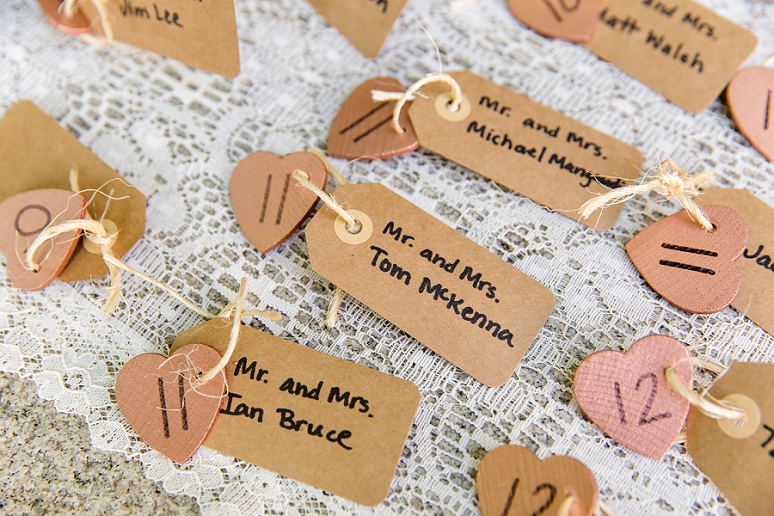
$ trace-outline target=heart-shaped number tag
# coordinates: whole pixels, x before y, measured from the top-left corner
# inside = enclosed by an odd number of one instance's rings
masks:
[[[6,255],[8,277],[16,287],[26,290],[40,290],[55,280],[66,266],[78,243],[79,231],[74,231],[62,234],[42,246],[34,258],[41,267],[37,272],[29,270],[24,262],[27,249],[45,228],[67,220],[78,219],[84,217],[86,198],[67,190],[57,189],[40,189],[20,193],[4,200],[0,205],[0,251]]]
[[[293,178],[293,173],[296,168],[307,173],[310,181],[323,190],[327,182],[327,171],[322,161],[311,153],[303,152],[292,153],[281,157],[269,152],[256,152],[245,157],[235,168],[230,183],[230,195],[234,212],[241,229],[249,241],[262,253],[266,253],[279,245],[295,232],[315,205],[318,199],[314,193],[305,188],[297,188],[298,183]]]
[[[342,106],[330,129],[328,141],[328,153],[333,156],[346,159],[385,159],[415,150],[419,147],[419,142],[408,117],[408,110],[404,109],[400,116],[400,123],[405,132],[399,135],[392,127],[391,122],[396,101],[373,102],[371,95],[372,90],[394,91],[402,93],[406,90],[397,80],[387,77],[376,77],[363,83],[351,93]]]
[[[651,335],[636,342],[625,355],[612,350],[600,351],[588,356],[580,365],[574,377],[574,391],[577,402],[589,418],[607,435],[623,445],[643,455],[660,460],[672,445],[683,427],[691,404],[670,388],[666,380],[665,371],[668,367],[675,366],[677,375],[688,385],[692,385],[693,371],[689,352],[681,342],[663,335]]]
[[[94,32],[91,24],[82,13],[76,11],[71,19],[67,17],[61,8],[62,0],[38,0],[39,5],[47,21],[58,30],[64,33],[75,35],[80,34],[84,34]]]
[[[600,19],[600,14],[603,8],[603,0],[509,0],[508,5],[513,15],[520,21],[533,30],[544,36],[561,39],[573,42],[586,42],[591,38]]]
[[[203,442],[218,414],[225,388],[225,377],[222,373],[202,385],[196,381],[196,375],[215,366],[222,356],[214,349],[202,344],[190,344],[180,348],[167,359],[163,355],[152,353],[140,355],[129,361],[121,370],[116,381],[116,400],[122,413],[133,429],[150,447],[178,463],[185,463]]]
[[[576,500],[569,514],[573,516],[590,516],[596,508],[598,501],[598,490],[595,478],[585,465],[570,457],[554,456],[542,461],[530,450],[521,446],[507,445],[495,449],[485,455],[481,462],[477,477],[478,498],[483,516],[535,516],[555,516],[568,497],[575,496]]]
[[[761,154],[769,161],[774,161],[774,70],[763,67],[751,67],[741,71],[734,77],[727,90],[727,99],[732,115],[738,126],[740,131]]]
[[[734,263],[746,248],[748,233],[746,224],[740,215],[726,206],[703,206],[702,210],[716,228],[713,232],[706,231],[684,211],[670,216],[650,226],[636,235],[626,246],[626,250],[636,268],[651,287],[664,298],[677,307],[690,313],[705,314],[718,312],[731,304],[738,294],[742,278]]]

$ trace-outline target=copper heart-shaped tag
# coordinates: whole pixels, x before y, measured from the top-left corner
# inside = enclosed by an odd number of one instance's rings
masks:
[[[600,15],[604,6],[602,0],[509,0],[508,5],[513,15],[528,27],[541,35],[573,42],[585,42],[590,40],[600,19]]]
[[[553,456],[542,461],[530,450],[521,446],[507,445],[495,449],[485,455],[481,462],[477,476],[478,498],[483,516],[533,516],[537,514],[544,516],[555,516],[568,497],[575,496],[576,500],[569,513],[572,516],[589,516],[595,511],[598,501],[598,488],[594,476],[585,465],[573,458],[561,456]]]
[[[769,161],[774,161],[774,70],[763,67],[750,67],[739,72],[730,83],[727,90],[728,105],[740,131],[761,154]]]
[[[405,89],[396,79],[388,77],[376,77],[361,84],[351,93],[342,106],[330,129],[327,150],[331,156],[346,159],[360,159],[364,160],[385,159],[415,150],[419,147],[419,142],[408,117],[408,110],[402,110],[400,117],[400,123],[405,132],[400,134],[393,129],[391,122],[396,101],[376,102],[372,100],[371,90],[391,91],[403,93]]]
[[[41,266],[38,271],[29,270],[24,262],[27,249],[46,227],[53,226],[67,220],[80,219],[84,217],[86,198],[67,190],[57,189],[40,189],[20,193],[6,199],[0,203],[0,251],[6,255],[7,271],[9,278],[16,287],[31,291],[42,289],[55,280],[66,266],[79,242],[79,230],[61,234],[41,247],[36,253],[35,260]]]
[[[71,18],[66,16],[61,6],[64,0],[38,0],[39,5],[47,21],[58,30],[64,33],[75,35],[80,34],[85,34],[93,32],[91,24],[81,12],[76,11]]]
[[[226,384],[223,372],[202,385],[196,379],[197,374],[215,366],[222,356],[214,349],[202,344],[190,344],[180,348],[168,358],[159,354],[149,353],[136,356],[124,365],[116,380],[116,400],[122,413],[136,433],[153,449],[178,463],[185,463],[201,445],[213,424],[219,411]]]
[[[674,366],[678,376],[689,386],[693,383],[693,371],[689,352],[681,342],[663,335],[651,335],[635,342],[626,354],[610,350],[596,352],[582,361],[575,375],[573,388],[577,402],[584,412],[607,435],[621,444],[643,455],[660,460],[672,445],[683,427],[691,404],[670,388],[666,380],[665,369]]]
[[[706,231],[684,211],[670,216],[650,226],[636,235],[626,246],[626,250],[636,268],[651,287],[664,298],[677,307],[690,313],[705,314],[718,312],[731,304],[738,294],[742,278],[734,263],[746,248],[748,233],[746,224],[740,215],[730,208],[717,205],[701,207],[716,229],[712,232]]]
[[[279,245],[295,232],[315,205],[318,199],[314,193],[305,188],[297,188],[298,183],[293,178],[293,172],[297,169],[307,173],[311,182],[324,191],[327,181],[327,171],[322,161],[311,153],[305,152],[292,153],[281,157],[269,152],[257,152],[249,155],[239,162],[233,173],[229,187],[233,210],[240,226],[247,239],[262,253],[266,253]]]

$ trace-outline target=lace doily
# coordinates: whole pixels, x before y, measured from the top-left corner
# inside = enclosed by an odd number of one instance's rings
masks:
[[[774,206],[774,170],[736,130],[723,103],[693,116],[578,45],[545,39],[519,25],[502,0],[483,0],[451,12],[448,0],[409,1],[378,59],[366,60],[303,0],[237,0],[242,72],[232,81],[120,44],[108,48],[56,32],[44,21],[34,0],[0,1],[0,112],[19,100],[29,98],[148,196],[146,234],[125,257],[129,264],[170,284],[203,308],[216,313],[237,294],[239,277],[249,277],[247,306],[276,309],[285,315],[278,324],[252,320],[253,326],[306,346],[410,380],[420,387],[423,400],[385,503],[369,509],[203,447],[187,465],[180,467],[147,447],[128,426],[116,407],[113,390],[116,373],[131,357],[144,352],[166,352],[176,334],[203,321],[136,277],[125,275],[123,304],[110,316],[98,311],[105,282],[55,283],[41,292],[25,293],[13,287],[0,266],[0,369],[35,380],[41,397],[54,401],[58,411],[82,415],[88,422],[93,446],[142,461],[148,477],[162,482],[167,491],[196,497],[205,514],[299,514],[398,513],[477,514],[475,474],[485,452],[506,443],[523,444],[541,455],[566,454],[583,461],[597,476],[602,498],[619,514],[729,514],[731,507],[680,446],[674,446],[662,462],[648,459],[617,445],[584,417],[570,394],[574,370],[584,357],[599,349],[626,349],[637,339],[656,331],[696,346],[697,354],[723,362],[774,360],[774,339],[731,308],[712,316],[689,315],[672,307],[645,284],[625,254],[624,243],[645,227],[679,209],[654,197],[629,202],[613,230],[598,233],[422,149],[384,162],[337,164],[352,182],[381,182],[553,290],[558,306],[511,380],[502,388],[486,388],[354,300],[345,296],[339,325],[331,331],[321,325],[333,286],[310,270],[303,230],[264,257],[241,234],[230,206],[227,184],[235,164],[248,153],[259,150],[287,153],[325,145],[328,128],[345,97],[363,80],[378,75],[395,76],[405,84],[437,68],[434,49],[414,20],[426,27],[440,46],[445,70],[467,68],[643,150],[648,168],[669,155],[688,170],[715,168],[718,186],[746,188]],[[709,7],[756,32],[760,42],[749,63],[758,65],[774,52],[774,4],[769,0],[703,0]]]

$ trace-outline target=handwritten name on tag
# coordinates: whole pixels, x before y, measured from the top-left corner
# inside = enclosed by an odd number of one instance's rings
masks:
[[[114,0],[106,3],[107,14],[116,40],[174,59],[190,66],[231,78],[237,76],[240,69],[237,31],[233,0]],[[91,2],[80,2],[79,7],[90,21],[98,19],[98,14]],[[101,23],[97,22],[92,24],[97,32],[103,34]]]
[[[774,219],[774,209],[749,191],[741,189],[708,189],[697,199],[701,205],[721,205],[729,207],[741,215],[747,225],[748,239],[746,248],[735,264],[742,277],[739,293],[730,305],[774,336],[774,314],[771,309],[774,304],[774,227],[771,223]]]
[[[771,494],[774,475],[774,376],[774,364],[736,362],[731,364],[727,372],[716,381],[708,393],[717,399],[724,399],[746,409],[749,421],[739,427],[727,421],[711,419],[693,407],[689,413],[686,431],[687,450],[696,464],[712,481],[735,508],[745,516],[770,516],[772,508]]]
[[[376,505],[385,499],[420,401],[419,389],[410,382],[331,356],[248,327],[242,327],[233,357],[226,369],[227,391],[218,417],[203,445],[364,505]],[[232,322],[216,319],[179,334],[171,351],[188,344],[205,343],[223,353],[228,345]]]
[[[729,82],[734,74],[755,48],[758,40],[754,34],[692,0],[606,0],[600,22],[592,38],[584,45],[603,59],[610,62],[689,112],[697,112],[707,108]]]
[[[332,210],[320,209],[306,229],[311,268],[481,382],[492,387],[500,386],[508,380],[553,310],[556,300],[548,289],[380,184],[342,185],[334,194],[337,201],[352,209],[352,213],[364,226],[359,234],[347,236],[343,221]]]
[[[378,55],[384,42],[408,0],[309,0],[310,4],[333,26],[345,37],[367,58],[373,58]]]
[[[637,177],[643,158],[637,149],[468,71],[450,73],[457,80],[466,98],[457,114],[449,114],[445,103],[448,87],[444,85],[431,85],[424,89],[428,98],[417,97],[409,108],[409,116],[421,145],[569,217],[600,230],[611,228],[624,206],[620,205],[608,208],[598,217],[581,221],[576,209],[597,194],[625,185],[627,181]]]
[[[69,175],[71,168],[75,167],[78,171],[80,189],[100,189],[105,194],[112,194],[117,200],[110,203],[105,222],[111,221],[119,231],[113,251],[121,258],[144,233],[146,197],[95,155],[64,128],[29,101],[20,101],[10,108],[0,121],[0,202],[14,195],[32,190],[48,188],[70,190]],[[57,278],[64,282],[87,280],[101,277],[109,271],[100,253],[89,252],[82,240],[65,268]],[[107,196],[95,194],[87,209],[93,218],[99,220],[107,207]],[[88,190],[84,195],[89,196]]]

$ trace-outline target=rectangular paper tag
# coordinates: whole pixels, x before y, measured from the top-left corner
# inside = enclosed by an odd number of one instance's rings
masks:
[[[72,167],[76,167],[79,172],[79,189],[99,189],[106,194],[112,193],[115,198],[126,198],[112,201],[105,215],[120,230],[113,250],[119,257],[124,255],[144,233],[146,197],[102,161],[65,129],[29,101],[19,101],[0,120],[0,201],[19,193],[42,188],[54,188],[70,190],[69,174]],[[109,271],[100,254],[91,254],[80,243],[66,267],[57,279],[65,282],[87,280],[101,277]],[[106,195],[95,195],[88,209],[93,218],[99,220],[105,209],[107,199]]]
[[[774,382],[774,364],[736,362],[731,364],[727,372],[717,380],[708,393],[715,398],[745,408],[749,416],[748,422],[742,425],[735,425],[728,421],[712,419],[692,406],[686,428],[686,444],[688,453],[693,459],[695,464],[707,475],[739,513],[745,516],[770,516],[772,512],[772,480],[774,476]]]
[[[384,42],[408,0],[309,0],[310,4],[333,26],[345,37],[367,58],[373,58],[378,55]]]
[[[410,382],[331,356],[248,327],[243,327],[232,360],[226,368],[228,391],[214,425],[203,444],[213,449],[365,505],[373,506],[382,502],[387,495],[420,401],[419,389]],[[175,340],[172,351],[187,344],[202,343],[224,352],[229,342],[232,323],[218,318],[181,333]]]
[[[380,184],[341,185],[335,192],[336,200],[350,208],[364,225],[360,233],[348,236],[342,219],[337,219],[333,210],[321,209],[305,229],[312,269],[484,384],[496,388],[507,381],[554,309],[554,295],[545,287]]]
[[[625,180],[637,178],[644,157],[637,149],[468,71],[451,72],[466,98],[457,116],[449,118],[442,93],[450,89],[445,85],[430,85],[423,90],[429,98],[417,97],[409,109],[410,118],[421,145],[573,219],[600,230],[611,229],[622,209],[622,205],[608,207],[600,216],[580,221],[577,211],[583,203],[608,189],[626,185]]]
[[[741,215],[747,225],[748,233],[748,243],[747,248],[735,263],[742,277],[742,281],[739,293],[732,304],[734,308],[763,328],[769,334],[774,335],[774,313],[771,308],[774,304],[774,224],[774,209],[747,190],[737,189],[708,189],[697,199],[701,205],[723,205],[731,208]]]
[[[610,62],[689,112],[699,112],[706,108],[715,100],[757,45],[757,38],[753,33],[691,0],[606,0],[599,24],[591,40],[584,45],[603,59]]]
[[[114,0],[106,3],[107,16],[116,40],[177,60],[187,65],[230,78],[237,76],[240,68],[237,31],[233,0]],[[98,33],[103,34],[102,27],[98,20],[98,14],[91,2],[80,2],[79,7]]]

